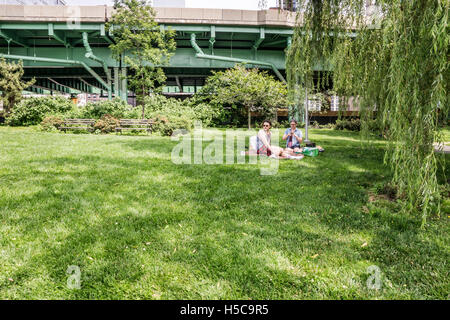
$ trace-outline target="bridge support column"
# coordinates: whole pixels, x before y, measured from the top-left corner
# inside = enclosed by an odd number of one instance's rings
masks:
[[[112,98],[112,84],[111,75],[111,71],[108,67],[107,73],[108,71],[107,76],[107,84],[110,89],[108,91],[107,89],[108,99],[111,100]],[[101,94],[102,96],[103,94],[103,89]]]
[[[121,98],[125,101],[127,102],[128,101],[128,97],[127,78],[127,69],[126,67],[122,67],[121,70],[122,79],[121,80]]]
[[[120,95],[120,90],[119,85],[120,87],[119,76],[119,69],[118,67],[114,67],[114,93],[115,97],[119,97]]]

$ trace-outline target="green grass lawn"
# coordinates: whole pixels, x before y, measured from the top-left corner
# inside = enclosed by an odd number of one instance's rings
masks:
[[[277,175],[262,176],[258,165],[245,164],[219,165],[176,165],[171,162],[171,150],[177,143],[165,137],[152,136],[68,134],[39,132],[32,128],[16,128],[0,127],[0,299],[412,299],[448,299],[450,291],[449,206],[444,206],[441,217],[430,218],[424,229],[420,229],[420,218],[399,214],[400,202],[384,200],[369,201],[369,192],[390,180],[391,172],[382,164],[384,143],[378,140],[362,150],[358,134],[328,130],[311,130],[311,138],[327,150],[317,157],[280,162]],[[81,289],[68,289],[66,269],[73,264],[81,269]],[[376,265],[381,271],[381,290],[367,288],[368,266]]]

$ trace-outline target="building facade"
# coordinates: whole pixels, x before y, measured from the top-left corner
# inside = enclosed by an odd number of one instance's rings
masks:
[[[0,5],[66,5],[65,1],[61,0],[0,0]]]

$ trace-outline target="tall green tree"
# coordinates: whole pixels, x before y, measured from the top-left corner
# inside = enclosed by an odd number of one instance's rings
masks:
[[[5,114],[9,114],[13,107],[17,103],[21,100],[22,96],[22,91],[27,88],[34,84],[35,79],[28,81],[23,81],[22,78],[24,73],[22,61],[14,62],[7,62],[4,58],[0,58],[0,90],[2,93],[1,99],[3,103],[3,106]]]
[[[385,155],[385,163],[389,163],[393,170],[393,182],[406,200],[405,211],[418,211],[422,213],[423,225],[430,212],[440,212],[440,198],[437,179],[438,162],[432,144],[443,140],[438,122],[439,114],[446,119],[448,115],[449,58],[448,53],[449,38],[448,27],[449,0],[378,0],[374,1],[358,0],[300,0],[298,4],[297,25],[294,32],[293,41],[287,57],[287,71],[290,90],[312,87],[312,75],[315,64],[319,62],[332,67],[334,89],[342,96],[358,96],[360,103],[363,131],[367,130],[368,121],[375,113],[379,120],[388,131],[389,146]]]
[[[115,43],[110,45],[111,50],[114,58],[119,61],[123,61],[129,69],[127,77],[130,89],[134,91],[137,97],[137,102],[142,105],[142,117],[144,117],[145,109],[144,98],[151,92],[155,92],[160,91],[162,86],[166,79],[162,66],[167,65],[176,48],[175,33],[173,30],[165,30],[161,28],[155,20],[156,11],[149,4],[147,0],[116,0],[114,6],[115,11],[107,24],[107,28],[112,31]]]
[[[207,96],[213,104],[226,105],[238,105],[243,107],[241,109],[242,115],[247,116],[248,122],[248,128],[251,128],[251,112],[258,112],[263,115],[273,117],[277,110],[277,107],[284,107],[286,104],[287,88],[286,84],[275,79],[265,71],[261,71],[257,69],[249,69],[242,65],[238,64],[233,68],[224,71],[214,72],[212,76],[208,77],[204,86],[198,94]]]

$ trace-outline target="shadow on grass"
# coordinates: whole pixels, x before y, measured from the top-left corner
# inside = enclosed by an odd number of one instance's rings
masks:
[[[390,177],[380,162],[382,156],[378,149],[351,156],[356,144],[333,140],[319,157],[279,163],[278,174],[271,176],[260,176],[260,167],[252,165],[173,165],[168,156],[174,143],[165,138],[145,139],[124,138],[102,140],[106,155],[76,155],[18,162],[15,168],[28,168],[28,181],[20,182],[21,175],[7,177],[14,187],[22,183],[34,192],[12,195],[3,202],[5,223],[18,226],[23,238],[39,242],[41,249],[26,265],[19,268],[10,276],[16,280],[16,291],[25,290],[26,283],[43,273],[49,277],[40,296],[85,299],[101,298],[232,299],[367,298],[374,296],[365,288],[366,266],[377,264],[393,284],[393,289],[386,288],[384,295],[400,298],[443,297],[448,273],[444,267],[449,255],[446,247],[439,244],[445,237],[445,230],[431,229],[441,237],[436,240],[427,239],[411,220],[403,218],[388,210],[367,214],[360,209],[367,204],[367,188]],[[82,290],[69,290],[65,287],[68,265],[78,265],[82,272]],[[348,287],[349,280],[356,280],[358,284]],[[48,294],[44,290],[56,285]],[[0,285],[0,291],[5,290],[7,285]],[[145,152],[150,151],[154,157],[148,157]],[[360,247],[364,241],[370,243],[365,247]]]

